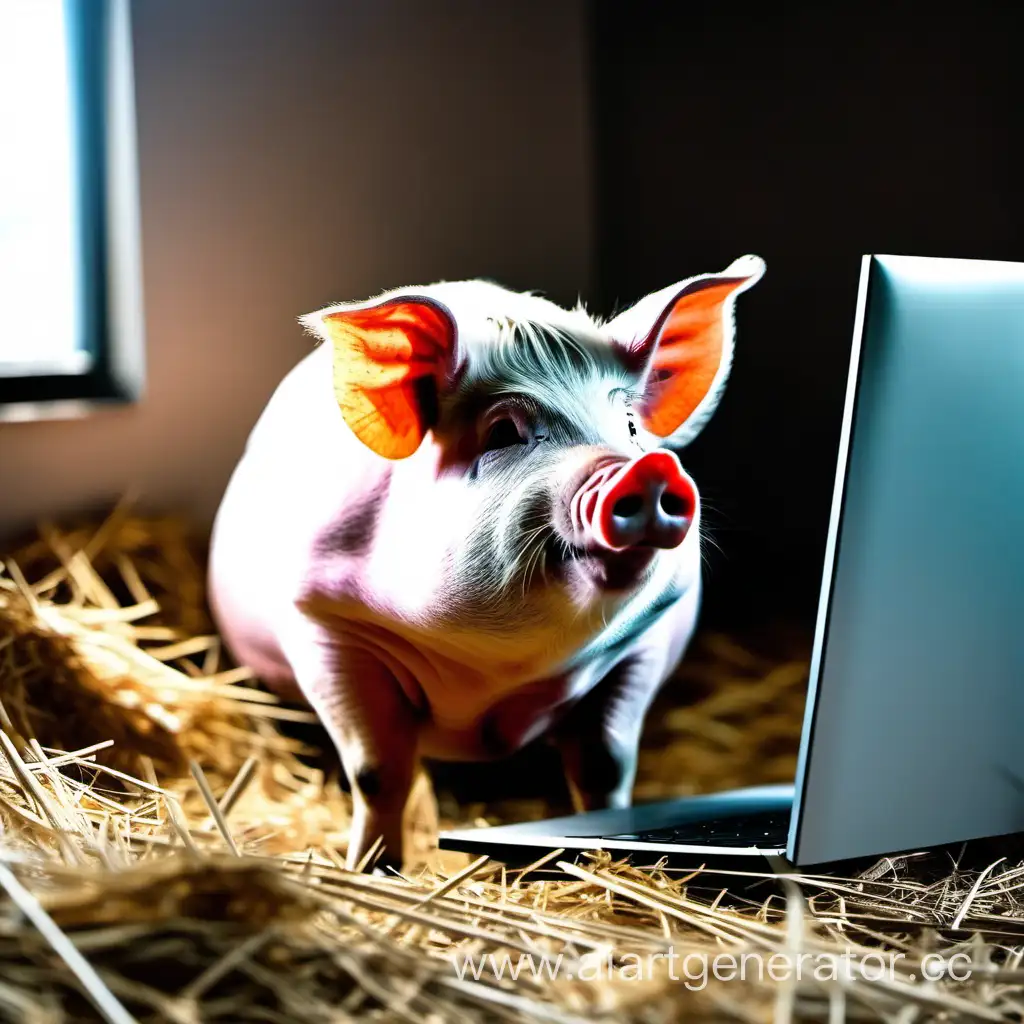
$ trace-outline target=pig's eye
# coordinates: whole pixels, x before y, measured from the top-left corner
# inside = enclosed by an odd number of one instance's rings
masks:
[[[487,434],[483,447],[484,452],[494,451],[525,443],[518,426],[511,418],[505,417],[492,424]]]

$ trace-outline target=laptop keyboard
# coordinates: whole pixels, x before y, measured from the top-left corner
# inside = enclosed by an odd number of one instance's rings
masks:
[[[745,847],[774,848],[786,846],[790,821],[790,812],[762,812],[748,815],[692,822],[648,831],[619,834],[605,838],[669,844],[690,845],[710,845],[722,847]]]

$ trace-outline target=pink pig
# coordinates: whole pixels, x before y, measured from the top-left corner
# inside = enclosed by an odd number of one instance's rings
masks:
[[[303,696],[319,716],[338,750],[353,789],[354,819],[347,864],[355,866],[379,836],[391,862],[401,862],[401,817],[420,756],[480,761],[507,755],[546,731],[559,743],[573,800],[580,809],[629,805],[643,719],[653,697],[678,662],[694,630],[700,598],[700,504],[696,487],[673,452],[696,436],[718,402],[731,364],[734,297],[760,279],[765,264],[747,255],[720,273],[695,277],[649,295],[609,322],[479,280],[396,290],[370,301],[329,307],[302,319],[322,343],[283,380],[250,437],[218,513],[212,542],[210,580],[215,615],[232,652],[281,694]]]

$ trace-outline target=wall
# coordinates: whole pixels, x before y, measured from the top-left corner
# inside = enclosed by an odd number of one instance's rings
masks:
[[[985,0],[959,10],[872,1],[850,4],[797,3],[752,7],[601,1],[597,5],[598,197],[602,216],[598,289],[606,306],[698,272],[720,269],[746,251],[766,258],[768,274],[738,302],[737,350],[733,375],[718,413],[683,458],[714,507],[709,517],[720,552],[710,546],[706,611],[710,618],[768,617],[783,610],[811,623],[817,601],[851,339],[860,256],[868,252],[1024,260],[1024,200],[1015,145],[1021,91],[1015,8]]]
[[[28,526],[38,517],[105,503],[134,483],[150,508],[179,508],[205,522],[211,517],[249,429],[281,376],[309,349],[294,317],[328,302],[367,296],[390,286],[483,275],[517,287],[539,288],[567,302],[590,289],[591,161],[584,0],[527,0],[511,4],[485,4],[470,0],[380,0],[356,4],[327,0],[177,0],[133,4],[148,369],[145,398],[136,406],[99,413],[83,421],[0,424],[0,536]]]

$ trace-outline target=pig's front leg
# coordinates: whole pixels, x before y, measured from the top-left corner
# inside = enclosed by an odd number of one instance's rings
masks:
[[[554,737],[561,753],[567,782],[576,811],[630,807],[643,723],[647,710],[657,690],[647,659],[637,657],[621,663],[576,705],[560,724]]]
[[[352,789],[353,817],[346,864],[353,871],[378,838],[383,840],[382,862],[401,868],[403,814],[418,762],[418,722],[415,711],[391,672],[371,652],[350,646],[323,627],[306,621],[294,628],[288,641],[282,643],[300,688],[336,746]]]

